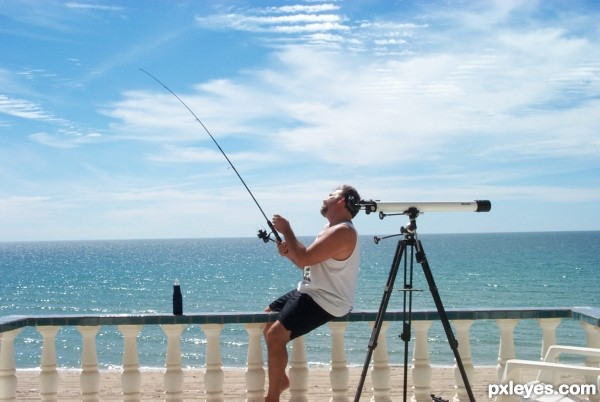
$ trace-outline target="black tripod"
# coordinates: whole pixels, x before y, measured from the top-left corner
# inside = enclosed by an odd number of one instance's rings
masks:
[[[422,245],[416,234],[417,227],[416,222],[419,212],[416,208],[411,208],[406,213],[410,219],[409,225],[400,229],[404,239],[399,241],[395,253],[381,303],[376,318],[374,326],[368,346],[368,352],[364,365],[355,397],[354,402],[359,402],[363,387],[374,349],[377,347],[377,342],[399,267],[402,261],[404,266],[404,279],[403,328],[400,337],[404,342],[403,402],[407,402],[408,360],[408,350],[411,337],[412,296],[413,262],[415,261],[421,265],[434,301],[449,344],[452,350],[464,384],[471,402],[476,402],[458,350],[458,343],[455,338],[443,305]],[[410,249],[410,265],[408,262],[407,249]],[[375,238],[376,243],[381,239]]]

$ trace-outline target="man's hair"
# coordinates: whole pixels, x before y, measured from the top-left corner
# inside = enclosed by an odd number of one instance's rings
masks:
[[[344,198],[346,203],[346,207],[351,214],[352,218],[356,216],[360,210],[360,206],[359,204],[360,198],[359,194],[355,188],[349,185],[344,184],[338,187],[337,190],[341,190],[341,194]]]

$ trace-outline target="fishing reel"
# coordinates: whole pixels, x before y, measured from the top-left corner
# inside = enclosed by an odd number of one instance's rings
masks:
[[[263,240],[264,243],[269,243],[267,242],[271,241],[275,242],[275,240],[271,238],[271,236],[273,233],[274,232],[269,233],[263,228],[262,228],[258,230],[257,237],[262,240]]]

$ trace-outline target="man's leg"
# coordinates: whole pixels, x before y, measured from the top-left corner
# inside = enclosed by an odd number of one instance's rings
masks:
[[[291,331],[286,330],[280,320],[273,323],[267,323],[264,329],[264,335],[268,353],[268,370],[269,386],[267,395],[265,402],[279,401],[279,398],[282,392],[289,387],[289,380],[285,371],[287,367],[288,358],[286,345],[290,341]],[[273,310],[268,306],[264,312],[270,312]]]
[[[304,335],[334,318],[334,317],[318,306],[310,296],[293,290],[270,305],[264,311],[269,312],[276,308],[279,313],[277,320],[273,323],[266,326],[264,332],[268,353],[268,365],[269,389],[265,402],[272,402],[279,401],[280,393],[289,386],[289,380],[285,372],[288,360],[286,345],[291,339],[293,332],[295,337]]]
[[[268,354],[268,373],[269,383],[267,396],[264,402],[278,402],[281,394],[285,389],[289,387],[289,380],[285,372],[288,361],[288,357],[286,345],[290,340],[291,331],[286,330],[284,326],[278,320],[272,324],[268,324],[265,328],[265,337]]]

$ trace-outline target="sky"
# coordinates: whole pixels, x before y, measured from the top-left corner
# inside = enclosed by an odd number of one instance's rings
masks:
[[[341,183],[355,186],[363,199],[394,203],[491,201],[491,212],[431,211],[418,216],[418,233],[459,233],[600,230],[600,2],[577,0],[393,1],[389,0],[205,1],[100,1],[0,0],[0,241],[232,237],[253,237],[276,212],[288,218],[297,235],[314,236],[326,223],[319,211],[323,199]],[[397,233],[408,221],[404,215],[381,218],[361,212],[354,221],[361,234],[383,235]],[[146,70],[174,92],[193,113],[165,88],[142,71]]]

